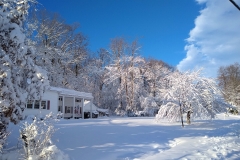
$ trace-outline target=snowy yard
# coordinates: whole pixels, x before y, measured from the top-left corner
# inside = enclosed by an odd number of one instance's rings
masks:
[[[194,121],[192,125],[188,125],[182,128],[179,123],[167,123],[159,122],[157,123],[153,117],[134,117],[130,118],[110,117],[95,119],[79,119],[61,120],[55,125],[58,129],[52,139],[53,143],[62,151],[66,154],[68,154],[71,160],[76,160],[80,159],[89,160],[138,160],[142,159],[147,160],[170,159],[240,159],[240,136],[240,116],[235,116],[225,117],[224,114],[220,114],[214,121]],[[11,126],[12,133],[8,141],[9,142],[8,147],[13,147],[17,142],[17,132],[18,130],[16,126]]]

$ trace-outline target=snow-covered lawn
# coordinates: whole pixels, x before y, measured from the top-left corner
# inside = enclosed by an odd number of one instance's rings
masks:
[[[71,160],[77,160],[81,159],[88,160],[138,160],[142,159],[147,160],[172,159],[240,159],[240,116],[233,116],[225,117],[224,114],[219,114],[215,120],[209,121],[195,121],[190,125],[186,125],[183,129],[180,125],[180,123],[158,122],[157,123],[153,117],[135,117],[129,118],[113,117],[109,117],[94,119],[79,119],[61,120],[55,125],[58,129],[52,139],[53,143],[62,151],[66,154],[68,154]],[[9,144],[8,147],[11,147],[17,144],[17,140],[16,127],[12,126],[11,125],[12,133],[8,140]]]

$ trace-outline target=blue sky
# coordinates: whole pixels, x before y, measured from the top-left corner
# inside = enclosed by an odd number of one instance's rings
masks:
[[[185,56],[184,50],[185,40],[188,36],[189,31],[194,27],[194,20],[199,13],[200,7],[195,1],[191,0],[111,0],[71,0],[67,1],[61,0],[39,0],[40,3],[48,10],[59,13],[68,23],[79,22],[81,26],[80,31],[88,36],[91,50],[95,51],[102,47],[103,48],[109,48],[110,39],[117,37],[123,37],[130,41],[138,39],[141,46],[141,54],[145,57],[150,57],[162,60],[172,65],[176,66]]]
[[[89,38],[89,49],[94,52],[101,48],[109,48],[110,39],[118,37],[122,37],[129,41],[138,39],[141,46],[141,55],[147,58],[150,57],[164,61],[171,65],[175,66],[182,71],[191,70],[197,68],[205,68],[205,76],[216,77],[218,66],[233,64],[235,62],[240,62],[240,20],[240,12],[227,0],[136,0],[46,0],[38,0],[48,11],[57,12],[69,23],[79,22],[81,26],[79,30]],[[240,4],[240,0],[235,0],[236,4]]]

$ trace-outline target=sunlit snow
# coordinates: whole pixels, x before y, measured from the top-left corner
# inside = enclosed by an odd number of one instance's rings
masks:
[[[173,123],[165,122],[156,122],[154,117],[107,117],[95,119],[74,119],[66,120],[62,119],[54,125],[58,129],[52,139],[53,143],[66,155],[67,154],[71,160],[76,160],[80,159],[89,160],[147,160],[170,159],[240,159],[240,116],[225,116],[225,114],[219,114],[216,119],[207,121],[195,121],[183,128],[181,126],[179,122]],[[5,152],[5,156],[13,155],[8,160],[14,160],[17,155],[14,146],[17,146],[18,142],[18,127],[11,125],[9,129],[12,132],[8,140],[8,146],[10,153]]]

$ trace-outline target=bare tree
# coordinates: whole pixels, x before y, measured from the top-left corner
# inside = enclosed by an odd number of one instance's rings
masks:
[[[231,65],[223,67],[223,66],[219,68],[218,73],[218,83],[219,87],[223,90],[223,94],[226,101],[234,105],[239,106],[240,106],[240,67],[239,63],[236,63]]]
[[[151,60],[147,60],[146,67],[147,69],[144,74],[146,77],[150,95],[154,97],[156,97],[160,95],[160,90],[165,87],[165,82],[164,78],[170,73],[173,71],[173,68],[164,62],[160,60],[150,59]]]
[[[108,84],[110,83],[114,83],[117,88],[117,92],[119,104],[116,111],[119,113],[121,112],[125,114],[127,110],[132,111],[136,110],[137,108],[137,98],[141,97],[136,95],[140,93],[139,92],[140,87],[137,86],[141,83],[142,83],[140,71],[140,67],[142,63],[145,63],[144,59],[139,56],[138,57],[139,47],[137,44],[137,41],[132,42],[131,44],[127,43],[124,39],[120,38],[116,38],[118,39],[113,39],[111,43],[111,48],[110,52],[113,56],[113,63],[109,66],[105,68],[108,70],[108,77],[106,80]]]
[[[111,55],[112,53],[114,63],[111,68],[115,70],[116,70],[114,74],[111,74],[114,72],[109,72],[111,75],[110,76],[111,81],[116,80],[116,84],[117,82],[119,85],[118,90],[117,88],[117,92],[119,103],[118,107],[119,112],[121,112],[125,110],[124,105],[124,94],[123,96],[124,88],[124,70],[123,61],[124,63],[123,57],[124,57],[126,53],[126,49],[127,45],[123,38],[117,38],[111,40],[110,49]],[[109,70],[109,67],[108,68]]]
[[[82,33],[76,31],[80,25],[76,23],[70,25],[65,23],[65,21],[61,18],[59,14],[55,13],[51,13],[45,10],[41,10],[28,19],[34,24],[36,32],[31,36],[36,43],[35,45],[37,48],[37,54],[35,58],[35,63],[41,66],[47,70],[51,86],[78,88],[77,85],[83,81],[77,80],[83,70],[83,60],[87,57],[88,53],[88,42],[86,37]]]

